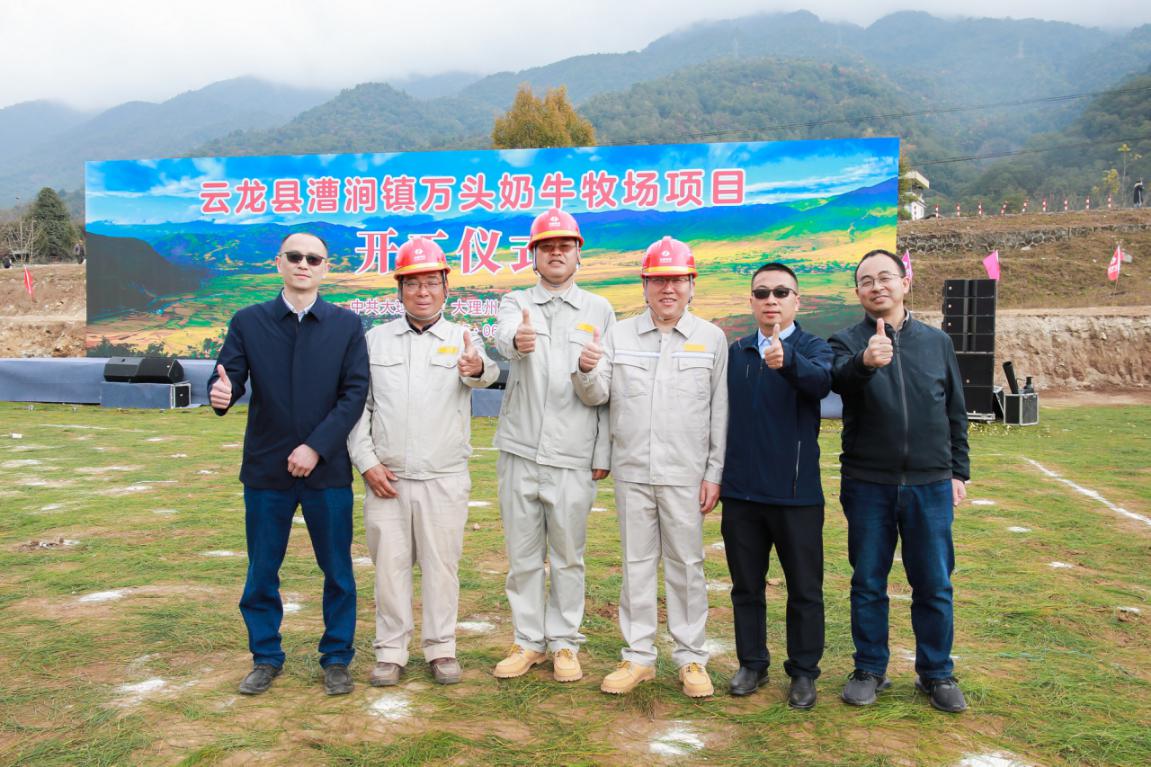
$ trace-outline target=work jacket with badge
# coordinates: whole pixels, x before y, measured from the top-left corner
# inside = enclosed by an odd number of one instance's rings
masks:
[[[610,469],[610,459],[607,408],[589,407],[580,400],[573,389],[571,374],[578,369],[578,358],[584,345],[593,339],[596,330],[603,336],[615,322],[614,310],[606,300],[572,285],[557,297],[538,284],[529,289],[510,292],[501,299],[495,338],[496,349],[512,363],[494,440],[495,448],[547,466],[569,469]],[[514,348],[514,337],[522,319],[523,309],[528,309],[537,338],[534,351],[524,354]],[[549,322],[544,308],[550,301],[552,317]]]
[[[484,365],[479,378],[461,377],[456,364],[464,351],[464,334],[472,331],[464,326],[447,321],[441,316],[433,325],[418,334],[405,316],[370,330],[366,336],[371,372],[371,384],[363,413],[348,438],[351,460],[360,474],[381,463],[401,478],[423,480],[467,471],[470,454],[471,389],[488,387],[499,377],[498,365],[488,358],[479,335],[472,333],[471,343]]]
[[[703,479],[717,484],[721,481],[728,419],[726,372],[728,360],[726,338],[720,328],[686,311],[669,333],[660,332],[648,311],[620,322],[603,338],[603,355],[594,369],[586,374],[577,369],[572,378],[578,394],[588,405],[609,402],[613,460],[611,468],[617,480],[645,485],[698,486]]]
[[[966,413],[961,376],[951,339],[939,329],[922,324],[908,313],[901,329],[886,323],[886,334],[892,339],[894,355],[890,364],[876,369],[863,364],[863,354],[876,331],[877,321],[868,315],[864,320],[833,335],[830,340],[834,356],[831,388],[843,398],[843,418],[841,463],[843,476],[868,482],[896,485],[923,485],[951,479],[970,479]]]
[[[833,352],[825,340],[804,331],[797,322],[794,331],[780,341],[784,351],[783,367],[770,369],[758,351],[758,332],[731,344],[727,379],[730,413],[721,498],[784,506],[818,506],[824,503],[819,464],[820,401],[830,392]]]

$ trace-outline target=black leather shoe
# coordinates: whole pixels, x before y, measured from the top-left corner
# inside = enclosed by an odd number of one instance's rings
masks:
[[[264,693],[269,689],[273,681],[281,672],[281,668],[266,664],[256,664],[239,685],[239,693],[247,695],[255,695]]]
[[[918,677],[915,684],[917,690],[928,695],[932,706],[938,710],[950,713],[958,713],[967,709],[965,698],[954,677],[928,680]]]
[[[791,708],[804,710],[814,708],[817,696],[815,684],[815,680],[809,677],[798,676],[791,679],[788,695],[788,704]]]
[[[346,665],[342,664],[333,664],[324,668],[324,684],[325,690],[328,695],[337,695],[350,693],[354,685],[350,674]]]
[[[753,693],[768,681],[769,672],[766,668],[758,671],[741,666],[729,682],[729,693],[734,696],[746,696]]]

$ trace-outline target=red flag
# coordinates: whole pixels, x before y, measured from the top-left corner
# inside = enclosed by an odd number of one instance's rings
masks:
[[[906,249],[901,259],[905,270],[905,276],[910,281],[913,275],[913,270],[909,250]]]
[[[1122,253],[1121,249],[1118,245],[1108,266],[1107,273],[1108,279],[1111,281],[1117,281],[1119,278],[1122,259]]]
[[[984,258],[982,262],[990,279],[998,281],[1000,277],[1000,272],[999,255],[997,250],[991,252],[988,256]]]
[[[29,296],[34,299],[34,280],[26,264],[24,266],[24,270],[23,279],[24,287]]]

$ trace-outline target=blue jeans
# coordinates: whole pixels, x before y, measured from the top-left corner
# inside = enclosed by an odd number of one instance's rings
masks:
[[[951,480],[916,486],[879,484],[843,477],[840,499],[848,524],[848,553],[853,570],[850,599],[855,668],[879,675],[885,675],[888,663],[889,603],[887,584],[898,537],[903,537],[902,558],[908,581],[912,589],[911,616],[916,642],[916,672],[924,679],[948,678],[954,667],[950,656],[954,630],[953,593],[950,576],[954,568],[954,552],[952,539],[953,505]]]
[[[325,629],[319,645],[322,666],[350,663],[354,655],[354,638],[356,618],[356,589],[351,558],[353,492],[351,487],[320,489],[308,488],[301,479],[292,488],[285,490],[244,487],[245,520],[249,566],[244,591],[239,605],[247,628],[254,663],[281,667],[285,661],[280,632],[283,610],[279,587],[279,571],[285,555],[296,507],[301,505],[317,563],[324,574],[323,613]]]

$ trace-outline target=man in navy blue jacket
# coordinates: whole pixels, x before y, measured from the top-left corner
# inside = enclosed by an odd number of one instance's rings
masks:
[[[285,659],[280,636],[283,607],[279,590],[279,570],[284,558],[296,508],[301,505],[318,565],[324,573],[323,615],[326,629],[319,645],[326,692],[333,695],[350,692],[353,685],[347,668],[354,655],[356,592],[350,553],[352,534],[352,473],[345,440],[363,410],[369,383],[368,356],[359,317],[318,297],[318,286],[328,271],[327,246],[318,236],[295,232],[284,239],[274,262],[285,284],[282,292],[270,301],[246,307],[234,315],[208,387],[211,406],[222,416],[244,393],[247,380],[252,390],[240,478],[244,486],[245,520],[249,566],[240,608],[248,630],[254,667],[239,686],[242,694],[264,693],[281,670]]]
[[[721,528],[733,584],[732,595],[739,670],[730,682],[731,695],[749,695],[767,680],[770,658],[766,641],[765,580],[773,545],[787,580],[786,630],[788,658],[783,667],[791,679],[787,701],[792,708],[810,709],[816,702],[815,683],[824,646],[823,567],[822,533],[825,503],[819,473],[820,400],[830,391],[832,351],[823,339],[803,331],[794,320],[800,303],[797,276],[785,264],[767,263],[753,274],[750,304],[759,330],[733,344],[729,350],[728,383],[730,416],[721,493],[723,508]]]

